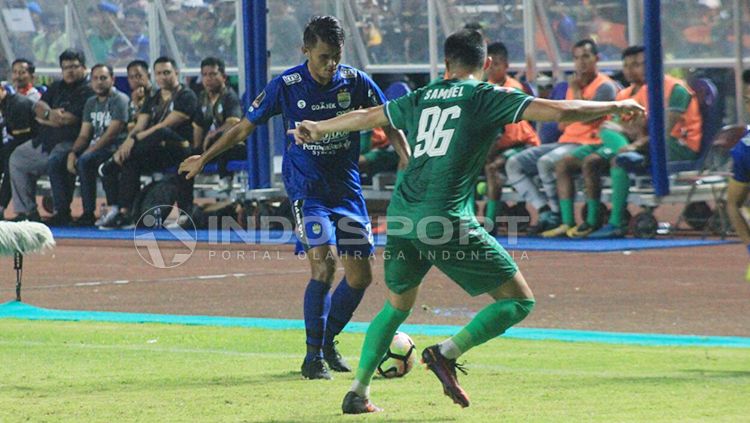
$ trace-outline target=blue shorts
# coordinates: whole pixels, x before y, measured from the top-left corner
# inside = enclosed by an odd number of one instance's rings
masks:
[[[317,199],[305,199],[293,201],[292,208],[295,224],[295,234],[297,238],[295,253],[306,252],[312,248],[323,245],[336,245],[339,255],[359,257],[368,257],[374,253],[374,244],[370,221],[363,196],[360,195],[354,198],[340,199],[334,202]]]

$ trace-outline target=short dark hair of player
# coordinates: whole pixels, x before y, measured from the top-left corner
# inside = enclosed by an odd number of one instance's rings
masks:
[[[100,63],[96,63],[91,69],[91,73],[93,74],[96,69],[101,68],[106,68],[111,76],[114,78],[114,74],[112,66],[111,66],[107,64]]]
[[[487,50],[487,54],[490,56],[495,56],[499,57],[503,60],[507,61],[508,57],[508,52],[506,47],[503,42],[494,42],[488,45]]]
[[[573,49],[583,47],[589,44],[591,52],[596,55],[598,54],[598,47],[596,43],[593,39],[587,38],[585,39],[580,40],[574,44]]]
[[[30,60],[23,58],[18,58],[12,62],[11,67],[15,66],[15,64],[20,63],[24,63],[27,65],[27,69],[30,74],[34,74],[35,72],[35,65]]]
[[[224,76],[226,76],[225,69],[225,64],[223,60],[215,57],[206,57],[201,61],[200,66],[201,69],[206,66],[216,66],[219,72]]]
[[[174,69],[177,69],[177,65],[175,60],[173,58],[165,56],[159,56],[154,62],[153,67],[155,68],[157,64],[170,63]]]
[[[486,58],[486,47],[482,35],[476,30],[463,29],[452,34],[446,39],[444,46],[444,54],[445,58],[448,63],[469,69],[474,69],[482,67]]]
[[[332,16],[313,16],[305,28],[303,38],[305,48],[311,48],[315,46],[319,40],[331,46],[343,46],[345,37],[344,31],[339,20]]]
[[[148,75],[149,71],[149,68],[148,63],[142,60],[138,59],[139,60],[134,60],[127,64],[126,71],[129,71],[131,68],[136,67],[141,67]]]
[[[743,83],[745,84],[749,84],[750,86],[750,69],[746,70],[745,70],[742,75]]]
[[[62,61],[77,61],[83,66],[85,66],[85,56],[83,52],[79,50],[75,49],[66,49],[60,54],[59,59],[59,63],[62,68]]]
[[[633,45],[635,46],[630,46],[626,48],[626,49],[622,51],[622,58],[623,60],[627,57],[633,56],[645,52],[645,47],[640,45]]]

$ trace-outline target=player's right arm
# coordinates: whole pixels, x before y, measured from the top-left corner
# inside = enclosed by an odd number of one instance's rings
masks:
[[[297,144],[310,143],[322,139],[324,135],[333,132],[351,132],[371,129],[382,126],[391,125],[385,113],[383,104],[379,106],[356,110],[336,117],[328,120],[317,122],[306,120],[302,122],[294,129],[287,130],[287,133],[293,135]]]
[[[618,101],[609,101],[605,102],[599,101],[573,100],[551,100],[535,98],[524,111],[522,117],[523,120],[539,121],[558,121],[562,122],[583,121],[587,121],[612,114],[633,115],[641,113],[645,113],[645,109],[639,104],[635,100],[629,99]]]
[[[204,166],[222,153],[228,150],[233,146],[246,139],[255,130],[256,126],[246,118],[242,120],[227,131],[206,151],[202,154],[188,157],[180,164],[179,173],[185,173],[187,179],[192,178],[201,172]]]

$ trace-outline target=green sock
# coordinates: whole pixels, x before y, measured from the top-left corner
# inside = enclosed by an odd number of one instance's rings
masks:
[[[599,213],[600,201],[597,199],[593,199],[587,198],[586,202],[587,206],[587,212],[586,221],[590,226],[594,227],[598,226],[599,222]]]
[[[573,199],[560,199],[559,201],[561,212],[562,223],[571,227],[575,225],[574,208]]]
[[[531,311],[534,308],[535,300],[531,299],[518,300],[512,299],[507,300],[499,300],[485,307],[457,334],[451,338],[463,354],[473,347],[479,345],[504,333],[507,329],[523,320]]]
[[[389,301],[386,301],[384,306],[376,317],[373,319],[368,328],[362,349],[358,368],[356,374],[356,380],[363,385],[369,385],[374,373],[383,357],[387,351],[390,344],[397,329],[406,319],[409,315],[411,311],[402,311],[395,308],[391,305]]]
[[[497,214],[497,201],[489,199],[487,203],[486,209],[486,213],[485,219],[492,222],[494,227]]]
[[[612,226],[623,227],[623,222],[622,221],[625,208],[627,204],[627,200],[629,192],[630,182],[627,172],[623,169],[615,166],[610,169],[611,185],[612,192],[611,197],[612,210],[609,222]]]

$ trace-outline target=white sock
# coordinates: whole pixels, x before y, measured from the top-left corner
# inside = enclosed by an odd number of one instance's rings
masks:
[[[462,353],[454,341],[450,338],[438,344],[440,352],[443,356],[449,359],[457,359]]]
[[[367,385],[361,383],[357,380],[355,379],[350,390],[350,391],[354,392],[358,395],[363,398],[369,398],[370,386],[369,384]]]

